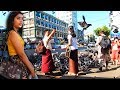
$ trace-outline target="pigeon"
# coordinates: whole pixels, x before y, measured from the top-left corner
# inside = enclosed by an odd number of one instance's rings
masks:
[[[83,29],[84,30],[85,30],[90,26],[92,26],[92,24],[87,24],[85,20],[85,18],[86,17],[82,16],[83,20],[83,22],[78,22],[79,24]]]

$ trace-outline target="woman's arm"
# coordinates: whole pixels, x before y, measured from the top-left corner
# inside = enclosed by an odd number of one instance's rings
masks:
[[[72,45],[72,36],[68,36],[68,43],[66,47],[67,48]]]
[[[54,28],[48,37],[48,41],[51,39],[56,31]]]
[[[97,39],[95,46],[98,46],[100,43],[102,39],[102,36],[99,36]]]
[[[20,58],[30,71],[32,76],[34,77],[35,75],[34,67],[33,66],[30,61],[29,61],[27,56],[24,51],[24,45],[23,47],[19,41],[18,35],[15,31],[11,31],[9,35],[10,40],[12,43],[16,51],[16,52]]]

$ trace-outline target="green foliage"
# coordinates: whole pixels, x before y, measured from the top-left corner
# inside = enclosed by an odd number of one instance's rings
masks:
[[[106,26],[101,26],[103,27],[98,27],[98,28],[94,30],[94,33],[98,36],[99,36],[99,32],[102,31],[104,31],[106,36],[109,36],[110,34],[110,29]]]

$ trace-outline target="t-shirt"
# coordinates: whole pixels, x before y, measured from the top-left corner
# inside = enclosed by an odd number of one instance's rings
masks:
[[[70,36],[72,35],[68,35],[68,42],[69,44],[71,38],[72,40],[71,44],[73,45],[70,46],[71,50],[73,50],[78,49],[77,40],[77,38],[75,37]]]
[[[44,36],[43,40],[44,46],[45,46],[47,50],[48,49],[52,50],[51,41],[50,39],[47,45],[48,37],[46,36]]]

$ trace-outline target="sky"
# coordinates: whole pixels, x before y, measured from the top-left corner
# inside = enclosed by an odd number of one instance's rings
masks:
[[[1,10],[0,12],[0,26],[4,26],[5,28],[6,24],[6,20],[9,13],[6,11],[3,11],[3,13],[2,12]],[[4,13],[6,12],[6,15],[4,15],[2,14]]]
[[[85,34],[89,34],[94,32],[93,31],[97,28],[102,26],[105,25],[108,27],[109,27],[109,21],[110,23],[109,16],[109,11],[77,11],[77,21],[80,22],[78,21],[83,21],[82,17],[84,14],[87,23],[89,23],[93,25],[91,26],[86,30],[85,29]],[[2,11],[0,11],[0,26],[4,26],[5,28],[5,24],[8,14],[8,12],[4,11],[3,12],[7,12],[6,13],[5,17],[2,12]],[[52,11],[44,11],[46,12],[54,16],[55,16],[55,12],[53,15]],[[82,29],[79,25],[78,23],[78,29],[82,30]]]
[[[78,21],[83,21],[82,15],[83,16],[84,14],[85,18],[85,19],[88,24],[92,24],[92,26],[90,26],[86,31],[85,29],[85,34],[91,34],[89,33],[93,34],[93,32],[96,28],[101,27],[104,25],[107,25],[105,26],[109,27],[109,21],[110,23],[109,14],[110,11],[77,11],[77,21],[80,22]],[[50,14],[55,16],[55,14],[52,14],[52,11],[44,11]],[[78,23],[78,29],[82,30],[82,29]]]

